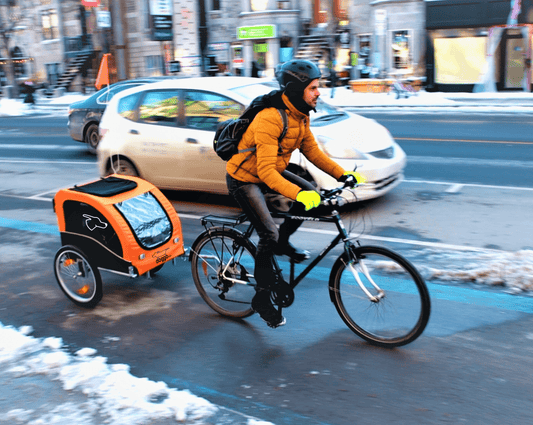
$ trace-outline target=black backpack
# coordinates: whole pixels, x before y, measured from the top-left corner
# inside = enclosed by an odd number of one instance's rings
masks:
[[[261,110],[271,107],[276,107],[282,118],[284,127],[282,132],[278,140],[278,145],[286,134],[288,127],[288,119],[285,110],[285,106],[281,98],[282,90],[275,90],[267,94],[260,96],[254,99],[249,106],[240,117],[222,122],[218,124],[213,143],[213,148],[217,155],[225,161],[228,161],[235,153],[252,152],[257,149],[254,147],[238,151],[238,145],[243,135],[255,117]],[[279,151],[282,150],[280,145]]]

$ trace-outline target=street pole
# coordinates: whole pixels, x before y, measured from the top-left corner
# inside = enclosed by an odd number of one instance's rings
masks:
[[[206,71],[205,56],[205,52],[207,47],[208,35],[208,29],[206,23],[206,17],[205,0],[198,0],[199,24],[200,49],[201,65],[201,75],[206,77],[207,73]]]
[[[67,50],[66,45],[67,41],[65,37],[64,22],[62,6],[61,0],[56,0],[55,5],[57,12],[58,25],[59,37],[61,41],[60,45],[61,49],[61,55],[63,64],[66,70],[68,59],[66,54]]]
[[[126,53],[126,48],[124,34],[124,27],[122,19],[125,15],[125,9],[124,0],[117,1],[111,1],[110,5],[112,17],[113,29],[113,43],[117,73],[117,77],[119,81],[127,79],[127,69],[128,67]]]

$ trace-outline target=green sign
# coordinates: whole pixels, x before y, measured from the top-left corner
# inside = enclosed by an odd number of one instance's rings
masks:
[[[237,39],[241,40],[248,39],[274,38],[277,36],[276,31],[276,25],[257,25],[259,26],[237,27]]]
[[[264,43],[260,44],[254,44],[254,52],[259,53],[264,53],[268,52],[268,45],[267,43]]]

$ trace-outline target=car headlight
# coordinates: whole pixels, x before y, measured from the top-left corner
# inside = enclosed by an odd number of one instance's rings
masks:
[[[348,159],[360,159],[358,160],[368,159],[368,157],[363,153],[359,151],[345,142],[342,142],[337,139],[333,139],[325,136],[318,136],[317,140],[320,146],[324,151],[327,155],[333,158]]]

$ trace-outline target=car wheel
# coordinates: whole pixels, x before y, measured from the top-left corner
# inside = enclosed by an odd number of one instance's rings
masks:
[[[114,157],[108,170],[108,175],[113,173],[131,176],[138,177],[139,173],[133,164],[128,160],[124,158],[118,157]]]
[[[93,123],[88,126],[88,127],[85,134],[85,144],[86,142],[91,153],[96,153],[96,150],[100,140],[100,137],[98,131],[98,124],[94,123]]]

